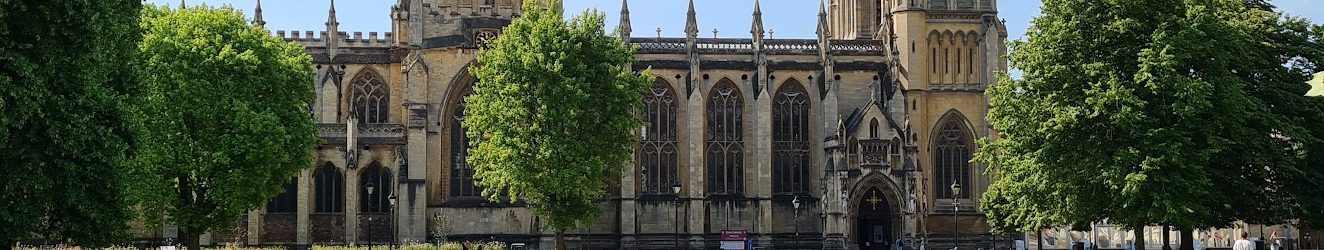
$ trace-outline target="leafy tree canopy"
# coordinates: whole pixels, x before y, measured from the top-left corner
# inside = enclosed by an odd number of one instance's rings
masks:
[[[132,139],[124,107],[124,97],[134,93],[136,83],[128,73],[128,60],[139,37],[137,24],[140,0],[0,1],[0,74],[0,247],[11,247],[14,241],[39,238],[54,242],[96,247],[112,244],[125,239],[129,214],[120,186],[122,168]]]
[[[149,215],[164,214],[179,227],[190,247],[196,249],[198,236],[205,231],[234,222],[244,211],[257,208],[283,190],[281,186],[313,161],[311,150],[318,142],[307,106],[314,99],[311,60],[299,45],[286,42],[260,27],[250,26],[239,10],[228,8],[199,7],[176,10],[152,6],[145,9],[140,24],[145,33],[137,49],[136,72],[141,76],[144,94],[135,98],[141,133],[134,174],[135,201]]]
[[[473,95],[467,98],[465,128],[473,143],[468,161],[475,168],[477,183],[484,188],[484,195],[494,200],[504,196],[527,202],[535,214],[546,219],[548,227],[559,233],[583,223],[589,223],[602,212],[597,202],[606,196],[609,177],[618,176],[628,162],[636,139],[632,132],[642,124],[633,113],[642,106],[642,93],[648,85],[647,78],[634,73],[627,65],[634,62],[633,49],[617,38],[606,35],[603,29],[604,15],[597,12],[585,12],[566,22],[559,7],[545,9],[540,6],[560,6],[559,1],[528,1],[524,3],[525,14],[505,28],[502,36],[479,54],[475,74],[478,78]]]
[[[1304,83],[1322,60],[1319,42],[1324,28],[1275,13],[1267,2],[1251,0],[1209,0],[1121,1],[1045,0],[1041,16],[1035,18],[1025,40],[1012,42],[1011,65],[1025,72],[1022,80],[1004,76],[988,92],[991,101],[990,120],[1002,139],[983,142],[975,160],[990,163],[997,179],[985,194],[981,205],[995,231],[1033,231],[1046,227],[1105,221],[1126,226],[1167,225],[1187,229],[1227,225],[1231,221],[1280,222],[1301,215],[1304,210],[1324,208],[1298,198],[1318,193],[1321,185],[1298,186],[1312,181],[1298,177],[1322,171],[1307,164],[1310,150],[1324,134],[1310,131],[1304,117],[1316,117],[1321,111],[1317,105],[1306,105]]]

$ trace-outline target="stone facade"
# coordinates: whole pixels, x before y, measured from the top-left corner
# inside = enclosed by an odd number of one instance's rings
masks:
[[[756,0],[749,39],[699,38],[693,3],[687,16],[686,38],[630,37],[629,11],[623,2],[621,27],[626,42],[638,47],[636,69],[653,68],[655,108],[645,120],[662,123],[641,129],[640,161],[629,167],[612,199],[602,204],[605,216],[589,227],[569,233],[571,244],[588,248],[631,249],[716,248],[722,230],[747,230],[756,247],[787,249],[883,249],[898,242],[911,246],[926,238],[930,249],[946,248],[960,238],[963,246],[991,247],[995,242],[976,207],[990,180],[983,165],[968,162],[979,138],[997,137],[985,120],[989,100],[982,93],[1006,67],[1005,25],[998,19],[995,0],[830,0],[819,9],[817,39],[766,39]],[[475,78],[468,71],[481,44],[500,35],[501,29],[520,13],[520,1],[399,0],[392,8],[392,32],[341,32],[332,5],[325,32],[275,31],[288,41],[303,44],[315,62],[317,101],[309,106],[326,143],[315,150],[318,159],[298,179],[297,214],[261,216],[263,210],[250,212],[247,223],[249,244],[366,244],[368,217],[373,217],[374,242],[395,236],[399,242],[431,241],[443,234],[453,241],[493,239],[549,248],[551,238],[540,220],[519,204],[490,202],[474,196],[469,169],[461,163],[467,141],[459,137],[464,97]],[[395,210],[369,214],[363,205],[394,193]],[[364,191],[368,181],[390,187],[370,197]],[[962,195],[950,194],[952,181],[962,185]],[[386,177],[370,175],[369,169],[391,173]]]

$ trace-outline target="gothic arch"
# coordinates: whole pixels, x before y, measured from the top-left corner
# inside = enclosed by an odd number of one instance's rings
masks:
[[[812,164],[811,135],[811,115],[813,111],[810,95],[805,87],[797,80],[792,78],[783,82],[772,97],[772,156],[772,163],[773,193],[801,194],[810,193],[812,180],[811,173]]]
[[[390,89],[389,85],[384,78],[371,67],[364,67],[357,72],[348,86],[350,89],[350,93],[348,103],[350,112],[348,113],[349,117],[358,118],[358,123],[385,123],[389,122],[390,106]]]
[[[907,196],[903,194],[903,190],[885,174],[880,172],[870,172],[863,177],[850,189],[848,215],[847,221],[850,225],[847,242],[856,242],[859,238],[859,217],[864,209],[872,210],[876,207],[886,206],[886,215],[890,218],[891,234],[892,239],[896,239],[902,236],[903,221],[907,206],[911,202]],[[876,194],[868,191],[877,190]]]
[[[388,200],[388,196],[393,192],[395,184],[393,176],[393,171],[389,168],[384,166],[378,162],[374,161],[366,167],[359,170],[358,176],[360,180],[357,189],[359,193],[359,210],[365,213],[385,213],[390,211]],[[368,196],[366,189],[370,183],[374,186],[372,195]]]
[[[446,95],[446,104],[441,112],[442,116],[438,119],[444,130],[443,136],[445,141],[443,153],[446,160],[442,170],[444,174],[441,178],[448,180],[449,185],[445,188],[448,197],[475,197],[481,195],[482,190],[474,184],[474,169],[466,163],[470,142],[462,125],[465,118],[466,98],[473,94],[473,88],[477,81],[476,77],[471,74],[468,67],[463,67],[454,77]]]
[[[668,194],[673,192],[672,185],[683,185],[680,179],[680,158],[679,141],[678,137],[680,132],[678,125],[680,102],[677,98],[678,94],[668,81],[660,77],[655,77],[654,82],[644,96],[644,109],[641,113],[642,118],[647,124],[643,129],[636,155],[636,164],[639,171],[636,175],[637,192],[641,194]]]
[[[716,194],[743,194],[744,190],[745,162],[744,131],[745,133],[743,95],[737,84],[726,78],[722,78],[711,88],[705,104],[705,157],[705,189],[707,193]]]
[[[973,164],[969,162],[977,148],[975,144],[976,134],[971,123],[962,113],[955,109],[951,109],[938,119],[936,123],[931,127],[928,147],[930,153],[933,178],[934,197],[938,199],[949,199],[953,197],[950,190],[950,186],[953,182],[958,183],[966,187],[967,192],[962,192],[959,198],[971,198],[973,192],[969,192],[975,173]]]

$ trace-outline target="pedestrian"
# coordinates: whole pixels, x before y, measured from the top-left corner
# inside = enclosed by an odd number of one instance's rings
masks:
[[[1236,240],[1233,246],[1233,250],[1256,250],[1255,246],[1252,242],[1247,239],[1249,233],[1242,231],[1240,239]]]

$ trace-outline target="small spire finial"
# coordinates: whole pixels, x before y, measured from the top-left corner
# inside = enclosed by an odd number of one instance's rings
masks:
[[[764,33],[764,30],[762,18],[761,19],[762,14],[759,0],[755,0],[754,6],[753,17],[753,21],[751,31],[755,39],[761,40]]]
[[[179,8],[181,9],[185,9],[186,7],[186,5],[185,0],[181,0],[180,3]]]
[[[718,38],[718,29],[716,28],[715,27],[712,31],[714,37],[713,37],[714,39]]]
[[[827,14],[825,10],[825,5],[823,1],[824,0],[820,0],[820,6],[818,16],[819,17],[817,31],[816,33],[819,35],[820,39],[827,39],[830,35],[829,27],[827,25]]]
[[[689,3],[687,15],[687,21],[685,31],[688,37],[692,37],[697,38],[698,33],[699,31],[697,27],[696,13],[694,4],[694,0],[690,0]]]
[[[661,38],[661,34],[662,30],[661,27],[657,27],[655,31],[656,31],[658,39],[659,38]]]
[[[262,12],[261,1],[262,0],[257,0],[256,6],[254,10],[255,15],[254,13],[253,23],[255,26],[264,27],[266,23],[263,18]]]
[[[631,23],[629,13],[628,0],[622,0],[622,5],[620,15],[620,21],[618,29],[622,37],[629,37],[632,31]]]

